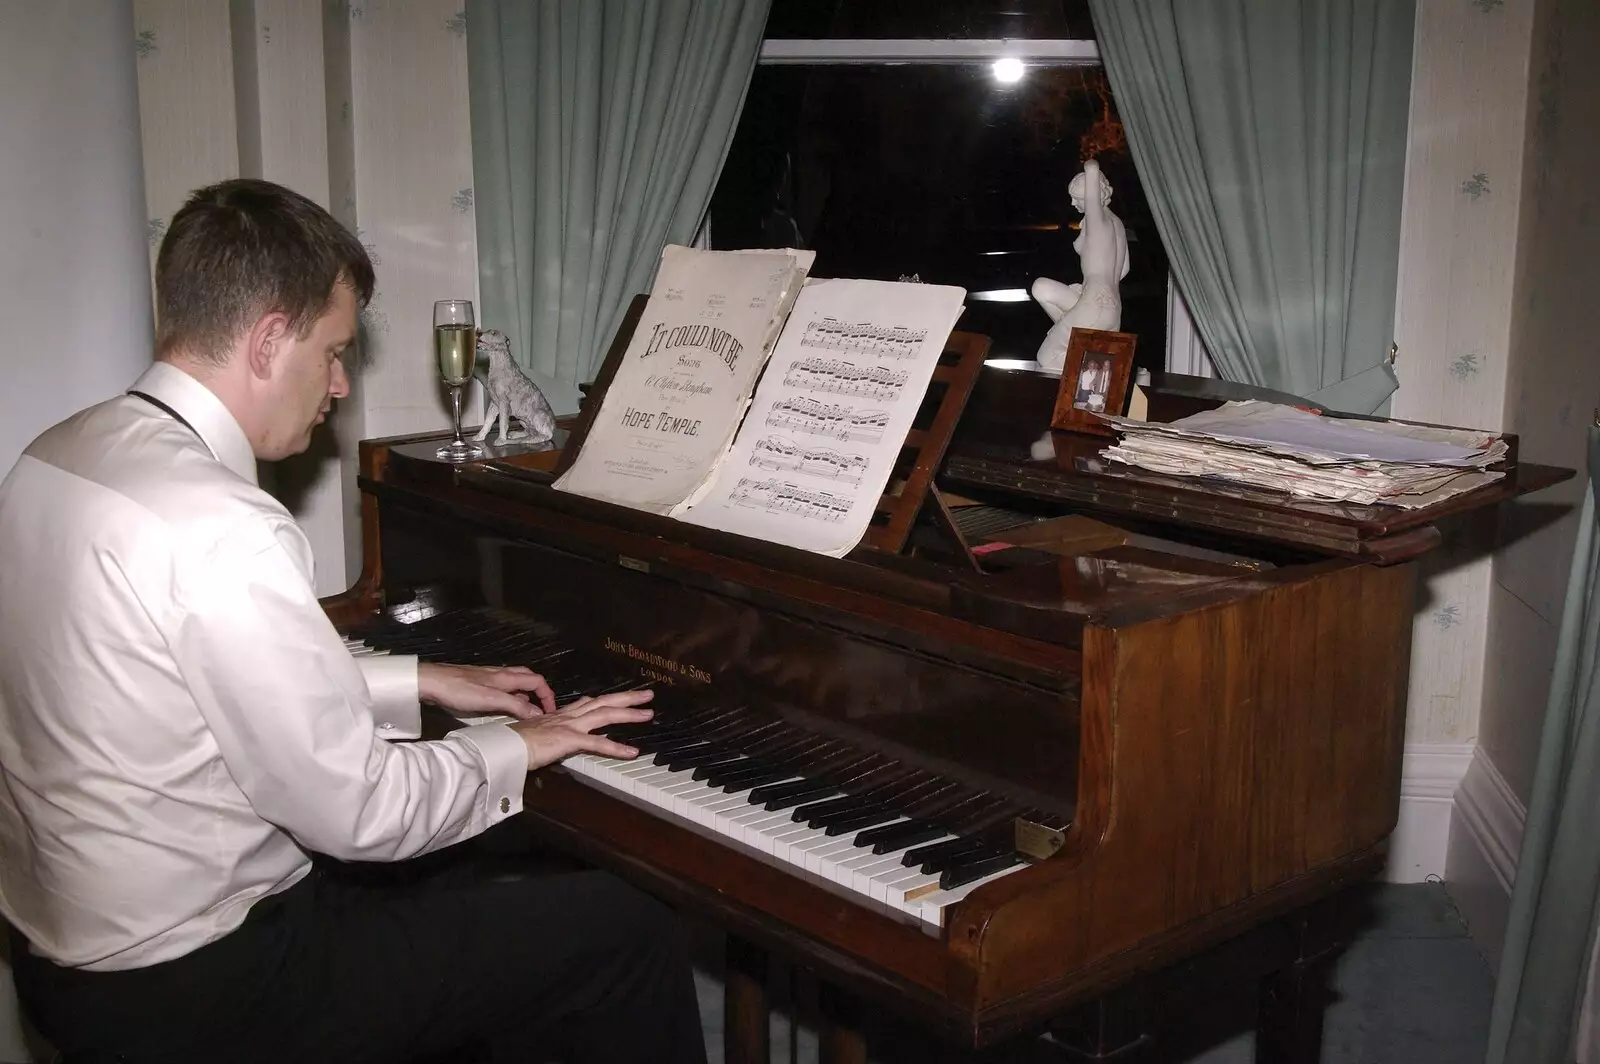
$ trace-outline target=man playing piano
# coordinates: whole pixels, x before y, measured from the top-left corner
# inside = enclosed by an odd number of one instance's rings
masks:
[[[520,810],[524,773],[579,751],[632,755],[594,730],[649,718],[645,693],[607,694],[556,710],[549,685],[526,668],[481,669],[424,664],[402,657],[353,657],[317,605],[308,542],[285,508],[257,486],[255,463],[299,453],[349,382],[339,357],[355,340],[358,309],[372,293],[373,269],[359,241],[312,202],[268,182],[236,180],[198,191],[173,219],[156,263],[157,361],[129,391],[50,428],[27,449],[0,489],[0,906],[12,927],[12,959],[24,1010],[70,1061],[402,1061],[479,1048],[496,1061],[574,1060],[671,1062],[705,1059],[686,952],[669,911],[600,872],[384,889],[328,875],[310,852],[345,862],[397,862],[472,838]],[[419,698],[465,713],[511,713],[519,722],[465,728],[438,742],[389,743],[419,734]]]

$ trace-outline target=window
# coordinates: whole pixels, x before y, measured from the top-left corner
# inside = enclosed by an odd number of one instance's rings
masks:
[[[1096,157],[1114,187],[1112,205],[1128,232],[1130,269],[1121,286],[1124,330],[1139,334],[1136,364],[1160,368],[1166,359],[1167,267],[1094,44],[1084,0],[1057,2],[958,0],[774,0],[762,55],[710,210],[709,246],[722,249],[792,246],[815,250],[814,277],[902,278],[961,285],[970,293],[959,328],[990,335],[993,357],[1031,359],[1051,322],[1027,291],[1036,277],[1080,280],[1068,183],[1088,157]]]

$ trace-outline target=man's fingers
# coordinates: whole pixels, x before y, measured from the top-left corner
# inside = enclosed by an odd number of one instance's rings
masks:
[[[649,689],[627,690],[595,696],[585,696],[569,704],[563,711],[568,714],[586,713],[601,708],[638,706],[653,699],[653,691]]]
[[[636,748],[596,735],[579,733],[573,753],[586,752],[602,756],[626,760],[636,757],[639,753]]]
[[[486,711],[502,713],[524,720],[537,718],[543,715],[543,710],[525,697],[510,693],[498,692],[499,696],[490,700],[495,704]]]
[[[653,712],[648,709],[623,706],[599,706],[586,711],[579,716],[568,720],[567,725],[586,733],[617,724],[640,723],[649,721],[653,716]]]
[[[506,666],[487,670],[481,678],[488,685],[507,692],[526,692],[540,703],[544,712],[555,712],[555,694],[544,677],[526,666]]]

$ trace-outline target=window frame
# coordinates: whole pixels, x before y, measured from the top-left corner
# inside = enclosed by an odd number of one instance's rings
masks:
[[[1082,39],[1014,39],[844,38],[822,39],[796,38],[764,38],[758,57],[758,65],[975,65],[1010,57],[1036,67],[1103,67],[1097,41]],[[1169,271],[1165,364],[1169,371],[1214,377],[1213,365],[1172,276]],[[696,242],[708,242],[709,215]]]
[[[904,64],[931,65],[963,65],[1008,58],[1044,66],[1102,66],[1096,41],[1079,39],[1032,40],[1018,39],[877,39],[855,38],[824,39],[764,38],[757,62],[762,65],[877,65]]]

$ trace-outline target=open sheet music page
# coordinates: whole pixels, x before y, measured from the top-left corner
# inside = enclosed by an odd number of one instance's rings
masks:
[[[966,290],[953,286],[840,279],[812,281],[801,291],[733,445],[704,496],[678,515],[684,521],[838,557],[848,553],[865,534],[950,334],[962,310]]]
[[[815,257],[811,251],[703,251],[670,244],[664,251],[650,298],[573,465],[554,484],[554,488],[660,514],[668,513],[706,483],[729,446],[772,345]]]

